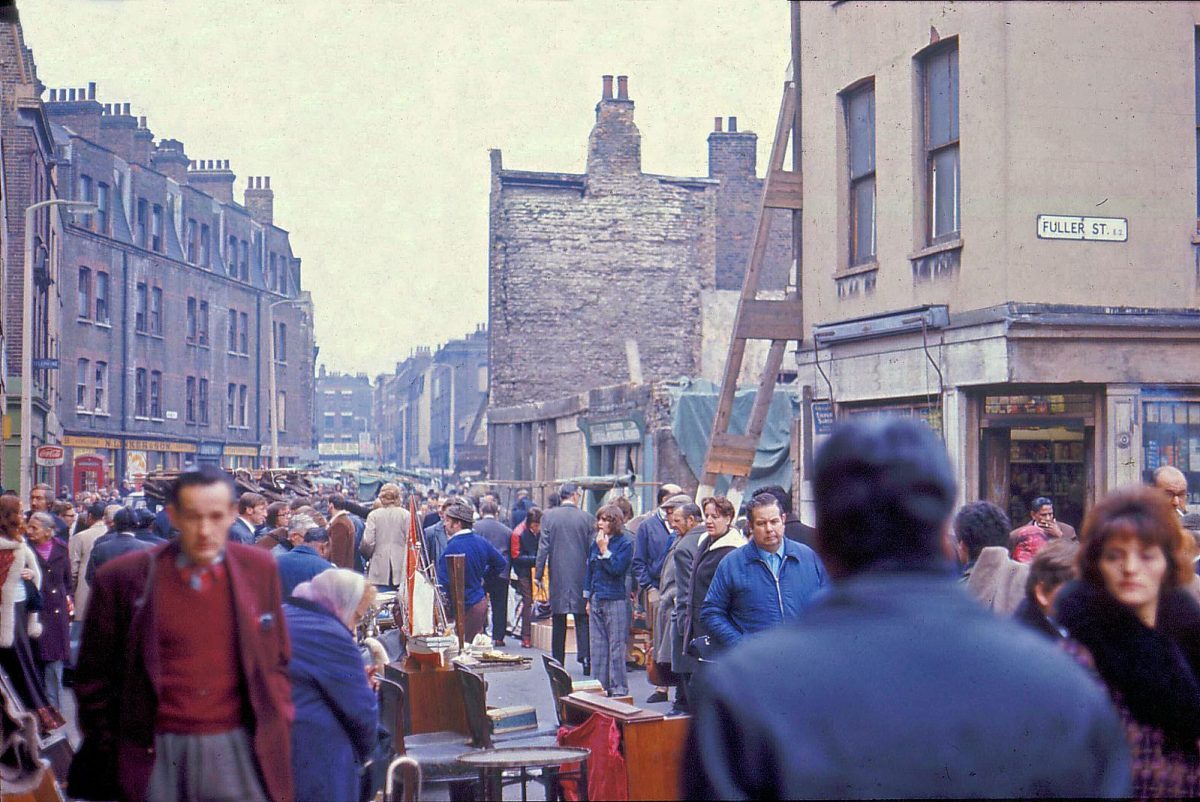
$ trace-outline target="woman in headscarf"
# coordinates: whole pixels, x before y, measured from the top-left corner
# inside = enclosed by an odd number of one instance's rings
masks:
[[[376,744],[377,704],[353,632],[375,598],[375,590],[361,575],[347,569],[330,569],[297,586],[284,608],[292,652],[288,668],[296,716],[292,728],[292,764],[297,802],[356,802],[359,798],[359,770]]]
[[[1081,580],[1062,590],[1057,602],[1057,622],[1068,630],[1068,647],[1082,664],[1093,667],[1105,684],[1123,719],[1132,754],[1134,795],[1143,798],[1200,796],[1200,606],[1182,589],[1192,580],[1193,570],[1179,517],[1162,493],[1145,487],[1115,492],[1095,506],[1083,523],[1079,561]]]
[[[42,603],[39,615],[42,631],[33,644],[34,655],[40,667],[50,704],[60,709],[63,667],[69,655],[69,634],[70,616],[67,602],[70,562],[67,544],[55,536],[55,522],[52,516],[44,512],[35,512],[29,518],[27,539],[35,555],[42,578],[40,592]]]

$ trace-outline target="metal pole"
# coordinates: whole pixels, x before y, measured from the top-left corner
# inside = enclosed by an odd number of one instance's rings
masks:
[[[23,505],[28,508],[32,486],[32,430],[31,426],[32,408],[32,357],[33,253],[32,231],[35,212],[52,206],[69,205],[79,210],[90,208],[95,209],[95,204],[67,199],[56,198],[32,204],[25,209],[23,291],[22,311],[20,427],[19,482],[19,494]],[[53,258],[48,249],[48,259]]]
[[[20,427],[20,452],[19,457],[20,497],[23,508],[29,508],[32,484],[31,467],[32,435],[31,421],[32,413],[32,311],[33,283],[32,279],[33,243],[32,231],[35,213],[40,208],[44,208],[48,202],[30,205],[25,211],[22,313]]]

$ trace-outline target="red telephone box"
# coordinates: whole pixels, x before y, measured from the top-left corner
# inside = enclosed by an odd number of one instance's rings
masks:
[[[73,493],[87,491],[94,492],[105,485],[106,471],[106,462],[104,457],[94,455],[76,456],[73,462]]]

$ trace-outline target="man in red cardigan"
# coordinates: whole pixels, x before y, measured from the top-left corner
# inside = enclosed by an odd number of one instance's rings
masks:
[[[80,798],[172,802],[197,799],[289,802],[293,796],[289,743],[293,712],[287,669],[289,646],[281,605],[280,583],[273,557],[263,550],[226,541],[236,512],[231,479],[213,467],[182,474],[168,493],[167,510],[179,540],[114,560],[98,571],[85,623],[75,687],[84,741],[72,767],[69,793]]]

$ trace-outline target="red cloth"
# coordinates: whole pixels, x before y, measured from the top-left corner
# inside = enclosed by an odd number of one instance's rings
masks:
[[[620,749],[621,740],[619,727],[611,717],[594,712],[583,724],[574,727],[566,726],[559,727],[556,740],[560,746],[583,747],[592,750],[588,759],[587,794],[589,800],[623,802],[628,799],[628,777],[626,763]],[[564,798],[573,802],[580,799],[576,779],[564,779],[562,783]],[[570,767],[564,766],[563,771],[574,769],[578,765]]]
[[[172,565],[161,571],[155,592],[157,609],[157,633],[161,665],[156,731],[179,734],[213,734],[241,727],[245,719],[235,636],[235,623],[228,574],[223,564],[208,569],[187,567],[181,570]],[[194,590],[186,573],[201,581],[201,590]]]
[[[1039,551],[1048,543],[1048,539],[1041,528],[1034,524],[1030,523],[1013,532],[1010,538],[1010,548],[1014,561],[1021,563],[1030,563]]]

